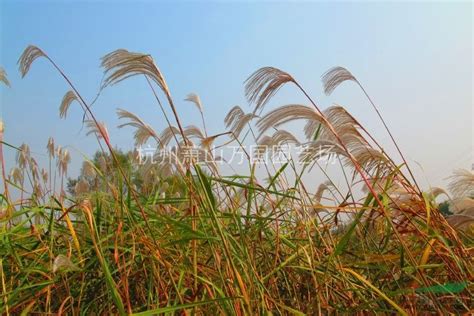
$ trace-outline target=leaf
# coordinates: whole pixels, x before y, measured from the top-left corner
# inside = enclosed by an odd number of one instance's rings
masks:
[[[405,315],[408,316],[408,314],[397,304],[392,300],[384,293],[365,278],[361,275],[354,271],[348,268],[343,268],[343,270],[350,273],[351,274],[374,291],[381,297],[384,299],[398,311],[401,315]]]
[[[184,309],[187,309],[208,304],[226,301],[240,298],[238,297],[228,297],[226,298],[222,298],[204,301],[195,302],[173,306],[165,307],[132,314],[134,316],[148,316],[172,312]]]
[[[461,292],[467,287],[468,283],[469,282],[465,281],[461,282],[447,283],[443,285],[435,285],[435,286],[419,288],[415,289],[416,294],[417,293],[424,293],[447,294],[456,294]]]

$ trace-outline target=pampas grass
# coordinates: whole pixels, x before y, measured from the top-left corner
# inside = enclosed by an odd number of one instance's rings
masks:
[[[20,72],[25,75],[38,57],[47,58],[68,83],[72,91],[60,112],[66,114],[71,102],[78,101],[87,114],[87,134],[98,139],[101,150],[91,159],[85,157],[79,177],[67,181],[72,158],[67,148],[59,146],[50,137],[46,149],[50,169],[48,174],[28,145],[7,147],[18,155],[8,178],[2,176],[6,187],[20,194],[1,194],[0,227],[0,313],[8,315],[25,314],[111,314],[126,315],[191,314],[196,315],[379,314],[464,314],[472,310],[472,198],[462,194],[470,194],[469,173],[457,171],[450,187],[456,198],[448,205],[455,214],[445,219],[438,210],[437,191],[422,193],[404,175],[399,165],[377,144],[376,139],[344,108],[338,105],[322,109],[291,75],[275,68],[261,68],[246,81],[246,96],[255,105],[251,113],[246,113],[238,106],[233,107],[225,118],[226,131],[208,136],[203,115],[203,129],[192,124],[183,129],[169,89],[152,56],[119,50],[105,56],[102,61],[105,71],[104,89],[133,76],[144,76],[168,125],[159,135],[135,113],[118,108],[119,128],[132,126],[136,145],[155,139],[161,150],[140,165],[136,152],[122,153],[114,149],[105,125],[100,122],[67,76],[42,50],[30,45],[20,59]],[[285,163],[265,167],[266,175],[262,177],[243,146],[248,143],[257,146],[257,157],[277,150],[273,146],[296,144],[305,148],[299,159],[306,163],[301,165],[289,154]],[[241,170],[249,161],[248,170],[236,173],[230,163],[219,169],[211,146],[219,136],[234,135],[229,142],[237,142],[248,160],[242,160]],[[309,106],[294,104],[271,109],[259,117],[268,102],[285,83],[293,83],[309,101]],[[346,80],[356,80],[345,70],[338,69],[327,78],[328,93]],[[169,121],[160,98],[163,93],[176,119],[176,127]],[[316,160],[325,155],[334,155],[338,164],[323,166]],[[305,120],[305,128],[281,129],[282,125],[295,120]],[[200,99],[193,94],[186,97],[203,113]],[[300,145],[302,131],[308,142]],[[318,166],[321,172],[314,173],[312,166]]]
[[[0,81],[4,83],[6,86],[10,87],[10,82],[8,81],[7,74],[3,67],[0,67]]]
[[[474,173],[465,169],[459,169],[454,171],[452,176],[449,178],[450,182],[448,188],[454,196],[458,197],[463,196],[467,196],[474,197]]]
[[[234,118],[231,123],[230,130],[235,138],[238,138],[246,126],[248,126],[252,120],[258,117],[258,116],[253,113],[248,113]]]
[[[284,84],[288,83],[295,82],[294,78],[289,74],[279,69],[272,67],[263,67],[253,73],[245,82],[245,94],[249,103],[255,103],[255,107],[254,114],[267,103],[277,92]]]
[[[110,139],[108,131],[106,126],[104,122],[96,122],[92,120],[86,120],[85,123],[86,127],[88,130],[86,134],[87,135],[94,134],[99,138],[104,138],[109,143]]]
[[[102,58],[101,66],[103,67],[106,76],[104,80],[104,86],[113,85],[118,83],[130,77],[140,75],[144,75],[152,79],[162,90],[165,94],[169,95],[169,90],[163,76],[150,55],[131,52],[123,49],[119,49],[108,54]]]
[[[203,108],[200,97],[196,94],[194,93],[189,93],[185,99],[185,101],[188,101],[193,103],[199,111],[201,113],[203,113]]]
[[[328,70],[322,77],[324,92],[329,95],[342,83],[346,81],[352,81],[357,82],[357,80],[346,68],[338,66],[339,67],[334,67]]]
[[[151,126],[147,124],[140,118],[136,115],[128,111],[121,109],[117,109],[117,114],[120,119],[127,119],[130,120],[117,126],[122,128],[126,126],[130,126],[135,128],[134,136],[135,142],[135,146],[140,146],[146,143],[149,138],[153,138],[159,144],[162,142]]]
[[[76,95],[73,91],[68,91],[64,96],[61,103],[59,110],[60,116],[60,118],[66,118],[67,114],[67,112],[71,104],[75,101],[79,102],[79,101]]]
[[[24,51],[22,55],[20,57],[18,61],[19,69],[22,77],[25,77],[26,75],[29,71],[33,62],[38,58],[42,57],[46,57],[45,53],[40,49],[37,47],[33,45],[29,45]]]
[[[256,125],[261,135],[269,129],[274,127],[278,127],[283,124],[291,121],[296,120],[304,119],[313,122],[323,122],[323,120],[319,114],[313,109],[307,106],[303,105],[293,104],[282,106],[269,112],[265,115],[258,121]]]

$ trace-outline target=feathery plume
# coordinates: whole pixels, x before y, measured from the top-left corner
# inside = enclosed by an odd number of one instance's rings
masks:
[[[29,147],[27,144],[23,143],[19,148],[20,149],[17,153],[16,158],[17,163],[21,169],[25,168],[29,162],[31,156]]]
[[[278,130],[271,136],[265,136],[261,137],[257,143],[258,146],[256,148],[254,154],[256,158],[262,158],[266,152],[271,152],[275,153],[281,150],[280,145],[285,144],[291,144],[289,143],[299,144],[299,142],[290,132],[283,130]]]
[[[234,137],[237,138],[241,133],[245,126],[250,123],[250,121],[258,116],[252,113],[247,113],[249,114],[245,114],[240,117],[235,121],[230,129],[232,132]]]
[[[448,196],[447,192],[443,189],[438,187],[431,187],[427,192],[428,195],[435,199],[439,196],[439,195],[444,194]]]
[[[183,100],[188,101],[194,103],[198,109],[202,114],[203,111],[203,107],[200,98],[197,94],[193,93],[189,93],[185,99]]]
[[[46,183],[48,180],[49,176],[47,171],[43,168],[41,170],[41,176],[44,183]]]
[[[450,181],[448,185],[448,189],[452,192],[454,196],[459,197],[463,196],[474,197],[474,173],[465,169],[459,169],[454,171],[452,176],[449,177]]]
[[[360,135],[357,129],[359,126],[352,116],[341,106],[331,106],[326,109],[322,111],[323,114],[329,123],[331,124],[338,135],[344,135],[348,133]],[[319,138],[323,138],[328,139],[335,140],[333,133],[329,129],[321,127],[321,123],[313,120],[309,120],[306,124],[304,128],[305,135],[308,140],[312,140],[316,136],[316,132],[319,131]]]
[[[99,138],[105,138],[105,139],[108,143],[110,140],[108,131],[104,122],[96,122],[92,120],[86,120],[85,123],[87,127],[90,130],[85,135],[89,135],[93,133]]]
[[[357,79],[346,69],[342,67],[338,66],[339,67],[334,67],[330,69],[324,74],[323,74],[322,78],[324,89],[325,95],[329,95],[343,82],[348,80],[357,82]]]
[[[107,171],[108,167],[107,157],[106,159],[105,155],[100,155],[98,159],[98,164],[99,168],[103,173]]]
[[[322,117],[314,109],[307,106],[295,104],[290,104],[275,109],[269,112],[265,115],[258,121],[256,125],[261,135],[267,130],[271,128],[277,127],[283,124],[294,120],[303,119],[314,121],[323,122]]]
[[[10,171],[10,176],[14,183],[16,184],[20,184],[21,185],[23,183],[24,179],[23,173],[20,168],[16,167]]]
[[[240,106],[236,105],[229,111],[224,120],[224,121],[226,128],[228,128],[233,124],[236,119],[240,119],[245,113],[244,112],[241,108]]]
[[[47,149],[48,154],[51,159],[55,157],[55,146],[53,137],[49,137],[48,142],[46,147]]]
[[[299,160],[306,163],[315,161],[320,159],[329,155],[338,155],[347,156],[346,151],[337,143],[332,141],[326,140],[316,140],[318,141],[313,141],[305,144],[302,151],[299,156]]]
[[[76,183],[74,190],[74,193],[78,196],[88,193],[90,189],[90,185],[89,184],[86,180],[82,179]]]
[[[35,182],[39,177],[38,164],[36,160],[32,157],[30,157],[29,162],[29,166],[32,177]]]
[[[4,83],[6,86],[10,87],[10,84],[7,78],[7,74],[3,67],[0,67],[0,81]]]
[[[152,137],[160,144],[161,142],[158,136],[151,126],[147,124],[140,118],[136,115],[128,111],[121,109],[117,109],[117,114],[120,119],[129,119],[129,121],[118,126],[120,128],[127,126],[131,126],[136,128],[134,135],[135,143],[136,146],[140,146],[147,142],[148,138]]]
[[[68,91],[64,96],[61,103],[59,110],[60,114],[60,118],[66,118],[69,107],[72,103],[74,101],[80,102],[76,95],[73,91]]]
[[[180,135],[180,132],[178,128],[174,126],[168,126],[162,131],[159,137],[159,138],[161,141],[163,147],[167,146],[171,140],[171,139],[177,135]]]
[[[105,73],[107,76],[104,81],[104,86],[113,85],[132,76],[140,75],[144,75],[152,79],[163,91],[167,96],[171,96],[167,85],[159,69],[154,62],[153,58],[149,55],[145,54],[130,52],[124,49],[118,49],[102,57],[101,65],[104,69]]]
[[[90,161],[85,159],[82,165],[82,173],[84,176],[92,178],[96,176],[96,174],[97,174],[95,165]]]
[[[46,55],[42,50],[37,47],[33,45],[29,45],[24,51],[23,53],[18,60],[19,68],[22,78],[27,74],[32,64],[37,58],[42,57],[46,57]]]
[[[351,151],[351,153],[355,159],[367,172],[379,168],[386,168],[390,166],[389,161],[385,155],[381,152],[375,149],[365,146],[354,147]],[[346,165],[352,165],[352,161],[348,160]]]
[[[64,175],[68,174],[67,173],[68,166],[71,160],[70,154],[68,150],[67,149],[59,148],[58,155],[58,162],[57,162],[60,173],[61,173]]]
[[[286,83],[291,82],[295,83],[294,78],[289,74],[279,69],[272,67],[263,67],[254,72],[245,82],[245,94],[249,103],[255,103],[254,114],[260,108],[264,106],[275,93]]]
[[[190,138],[194,137],[198,139],[202,139],[205,137],[203,132],[202,132],[200,128],[194,125],[190,125],[184,128],[184,130],[185,136]]]
[[[299,145],[300,143],[293,134],[285,130],[277,130],[272,136],[272,143],[275,145],[285,144],[289,144],[291,143]]]
[[[320,184],[317,189],[314,196],[315,202],[318,204],[320,204],[322,198],[325,191],[331,191],[331,188],[333,185],[331,181],[328,180],[323,183]]]

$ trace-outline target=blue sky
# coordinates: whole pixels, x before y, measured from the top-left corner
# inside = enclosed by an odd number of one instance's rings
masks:
[[[58,144],[69,146],[73,154],[72,175],[77,174],[81,153],[92,154],[97,147],[96,142],[81,130],[81,112],[78,106],[72,107],[66,120],[59,120],[58,107],[68,86],[45,60],[37,60],[25,79],[20,78],[15,62],[29,43],[39,46],[62,67],[88,101],[94,98],[101,80],[100,57],[113,50],[120,48],[152,54],[165,77],[185,124],[199,123],[198,111],[182,99],[191,91],[199,94],[203,102],[209,130],[216,133],[223,131],[223,117],[232,106],[238,104],[250,110],[243,93],[243,82],[253,71],[263,66],[275,66],[291,73],[311,94],[323,108],[335,103],[343,105],[352,113],[392,152],[391,143],[367,101],[355,85],[346,82],[329,98],[322,93],[320,77],[328,68],[338,65],[345,66],[361,81],[380,108],[402,149],[424,184],[440,185],[454,168],[471,168],[473,147],[472,74],[472,3],[367,3],[281,2],[216,2],[198,1],[186,2],[38,1],[2,1],[0,5],[0,63],[7,71],[12,88],[0,87],[1,101],[1,115],[6,127],[4,140],[17,146],[26,141],[40,161],[44,158],[46,141],[52,135]],[[104,91],[94,108],[97,117],[108,125],[113,144],[125,149],[134,148],[130,130],[117,130],[118,120],[114,112],[118,106],[138,114],[159,131],[167,126],[143,78],[134,78]],[[284,87],[267,108],[290,103],[306,102],[294,87]],[[8,167],[14,166],[14,153],[7,149],[6,162]]]

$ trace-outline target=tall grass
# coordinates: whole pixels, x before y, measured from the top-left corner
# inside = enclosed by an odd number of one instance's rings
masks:
[[[453,214],[446,219],[440,212],[436,197],[447,192],[440,189],[421,192],[391,132],[387,129],[401,156],[402,164],[387,155],[375,138],[343,107],[336,105],[323,110],[291,74],[272,67],[262,68],[250,76],[245,85],[248,101],[255,105],[253,113],[246,113],[239,107],[232,108],[224,121],[228,130],[208,136],[205,119],[205,108],[196,93],[187,96],[200,113],[200,126],[183,126],[165,78],[150,55],[117,50],[102,58],[105,76],[101,90],[135,76],[144,77],[168,126],[160,133],[138,116],[121,108],[117,113],[124,122],[119,127],[133,127],[136,146],[151,142],[177,159],[155,163],[138,164],[135,152],[128,155],[116,150],[104,124],[100,123],[72,81],[45,52],[30,45],[19,59],[20,72],[25,76],[37,58],[46,58],[70,87],[60,104],[60,117],[67,117],[68,108],[77,103],[83,110],[88,133],[97,137],[100,150],[93,159],[85,159],[79,179],[67,182],[69,153],[49,139],[47,149],[50,161],[46,169],[40,167],[26,145],[16,146],[3,141],[3,123],[1,131],[2,178],[4,182],[0,223],[0,313],[8,315],[25,314],[130,314],[145,315],[168,314],[242,315],[265,314],[347,314],[386,313],[412,314],[423,313],[472,313],[473,267],[472,263],[473,175],[467,171],[457,172],[451,182],[452,199],[449,205]],[[305,152],[281,165],[271,163],[266,166],[267,179],[257,176],[253,156],[266,154],[274,145],[289,144],[307,144]],[[220,157],[215,156],[210,147],[237,144],[245,153],[246,174],[222,175],[219,169]],[[284,84],[293,84],[307,99],[308,105],[299,104],[287,105],[265,112],[266,104]],[[356,81],[381,118],[380,112],[356,78],[342,67],[324,75],[325,91],[330,93],[344,80]],[[336,157],[346,186],[337,186],[316,158],[327,154],[326,148]],[[302,178],[315,168],[321,169],[326,176],[314,194]],[[295,120],[305,120],[304,141],[284,129],[282,125]],[[17,166],[7,175],[3,158],[3,148],[17,152]],[[207,160],[204,164],[185,157],[190,147]],[[248,142],[268,146],[258,152],[248,152],[243,144]],[[3,69],[0,79],[9,84]]]

